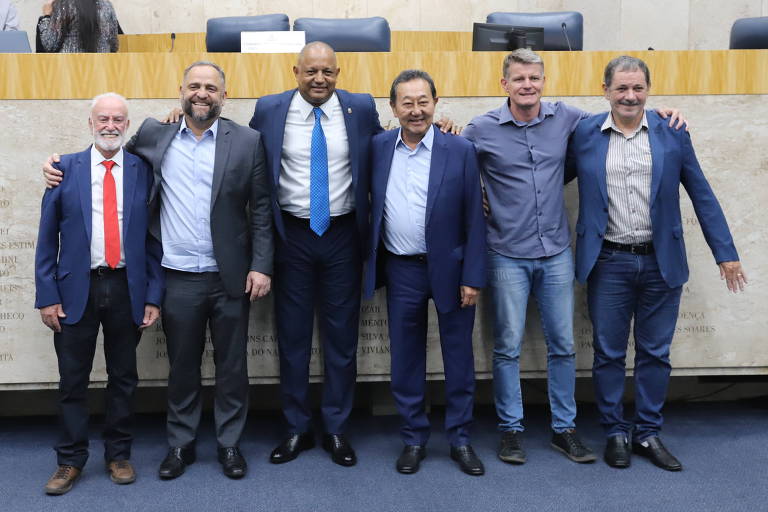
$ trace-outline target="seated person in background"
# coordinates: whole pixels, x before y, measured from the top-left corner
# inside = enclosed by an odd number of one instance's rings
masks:
[[[11,0],[0,0],[0,30],[4,31],[19,30],[19,20],[17,11]]]
[[[101,53],[116,52],[118,47],[118,21],[112,5],[109,0],[53,0],[43,4],[43,13],[38,22],[38,29],[40,40],[45,51],[53,53],[57,52],[64,53],[97,52]]]

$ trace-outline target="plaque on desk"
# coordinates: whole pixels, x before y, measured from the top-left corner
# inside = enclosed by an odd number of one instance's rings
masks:
[[[241,34],[241,53],[299,53],[305,44],[305,31],[243,31]]]

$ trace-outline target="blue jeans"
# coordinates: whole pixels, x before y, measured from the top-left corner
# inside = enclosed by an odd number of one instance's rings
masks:
[[[555,256],[532,259],[510,258],[489,250],[488,257],[488,284],[494,316],[494,352],[493,363],[495,402],[497,413],[500,419],[499,427],[500,431],[522,431],[523,408],[520,385],[519,362],[520,349],[524,333],[528,297],[532,294],[536,299],[542,322],[543,331],[547,346],[548,393],[552,418],[551,428],[557,433],[575,427],[576,406],[574,397],[575,377],[575,358],[573,332],[573,318],[574,264],[570,247]]]
[[[671,368],[669,354],[678,314],[682,287],[670,288],[661,276],[655,254],[639,255],[603,249],[588,279],[588,305],[593,328],[594,359],[593,374],[596,401],[602,423],[608,436],[631,433],[636,442],[658,434],[663,423],[662,410],[666,396]],[[625,363],[630,325],[634,316],[635,357],[634,375],[635,387],[635,416],[632,422],[625,420],[622,403],[625,379]]]

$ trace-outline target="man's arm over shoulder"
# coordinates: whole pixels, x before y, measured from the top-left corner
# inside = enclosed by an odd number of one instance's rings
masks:
[[[125,150],[133,154],[143,158],[147,150],[154,149],[157,139],[163,128],[169,126],[171,123],[164,123],[153,118],[147,118],[142,123],[136,132],[124,146]]]
[[[370,125],[371,133],[375,135],[384,131],[384,129],[381,125],[378,113],[374,99],[370,94],[366,94],[369,105],[370,111]]]

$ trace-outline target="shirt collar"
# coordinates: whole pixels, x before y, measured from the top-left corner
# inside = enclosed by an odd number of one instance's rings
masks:
[[[411,150],[409,146],[406,145],[402,138],[402,127],[398,131],[398,135],[396,141],[396,148],[401,144],[409,151],[418,151],[422,145],[424,147],[431,152],[434,140],[434,126],[430,126],[428,130],[415,149]]]
[[[98,150],[95,145],[92,145],[90,153],[91,161],[91,168],[101,165],[102,162],[106,160],[110,160],[114,161],[117,166],[121,168],[123,167],[123,163],[124,155],[122,147],[112,158],[106,159]]]
[[[617,126],[614,121],[612,113],[613,112],[609,112],[606,118],[601,127],[601,131],[605,131],[611,129],[619,133],[623,133]],[[647,119],[646,114],[644,111],[641,123],[633,133],[626,138],[630,138],[633,136],[643,128],[648,129],[649,125]]]
[[[214,122],[203,134],[204,135],[210,131],[215,142],[217,136],[219,121],[218,117]],[[186,124],[186,120],[184,116],[182,116],[179,128],[179,133],[184,133],[187,131],[191,131]]]
[[[553,116],[556,112],[552,103],[545,101],[540,101],[540,110],[539,115],[535,119],[528,122],[522,122],[515,119],[511,112],[509,105],[510,101],[508,97],[499,110],[499,119],[498,124],[503,124],[511,122],[519,126],[523,126],[537,122],[541,122],[546,117]]]
[[[308,119],[313,112],[314,106],[305,100],[297,90],[294,97],[295,104],[301,115],[302,119]],[[328,100],[319,107],[328,119],[331,119],[334,110],[339,103],[339,101],[335,91]]]

